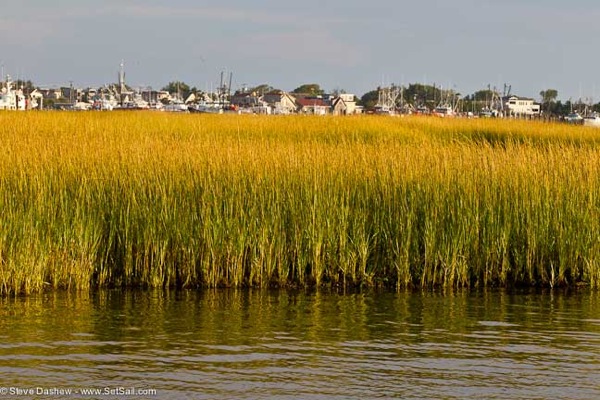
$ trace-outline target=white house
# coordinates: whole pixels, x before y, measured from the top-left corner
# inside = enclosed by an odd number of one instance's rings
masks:
[[[535,103],[534,99],[515,96],[510,96],[506,101],[505,105],[508,110],[508,114],[512,116],[529,117],[536,116],[540,115],[540,104]]]
[[[261,101],[271,106],[273,110],[273,114],[288,114],[296,112],[296,98],[290,94],[286,92],[277,90],[264,94],[260,99]]]
[[[332,100],[332,113],[335,115],[349,115],[358,113],[354,94],[343,93],[337,97]]]

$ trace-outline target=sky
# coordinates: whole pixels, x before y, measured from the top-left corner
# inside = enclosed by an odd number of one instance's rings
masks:
[[[205,91],[217,87],[222,70],[233,74],[232,89],[265,83],[282,90],[292,90],[305,83],[318,83],[325,91],[342,90],[359,96],[382,85],[415,83],[434,84],[466,95],[491,86],[502,90],[507,83],[514,94],[539,99],[539,91],[556,88],[559,99],[600,101],[600,53],[597,41],[600,35],[600,2],[596,0],[429,0],[425,1],[383,0],[234,0],[230,1],[174,0],[0,0],[0,66],[14,78],[31,79],[37,86],[99,86],[116,82],[120,63],[124,62],[127,84],[135,88],[160,88],[177,79]]]

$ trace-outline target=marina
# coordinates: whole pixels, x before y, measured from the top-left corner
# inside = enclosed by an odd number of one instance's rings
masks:
[[[29,110],[112,111],[140,111],[145,110],[181,113],[214,114],[250,114],[273,115],[291,114],[310,115],[346,115],[369,114],[394,116],[413,115],[424,115],[445,118],[461,117],[466,118],[508,118],[552,120],[600,128],[599,107],[580,101],[576,103],[567,102],[570,112],[543,112],[542,105],[532,98],[516,96],[511,91],[511,85],[505,84],[502,92],[491,86],[470,96],[461,98],[455,90],[445,90],[441,86],[431,85],[411,84],[406,87],[393,84],[383,84],[373,91],[376,96],[371,104],[366,99],[368,93],[359,98],[354,94],[342,92],[329,94],[324,92],[316,93],[289,92],[261,85],[255,89],[243,85],[240,89],[233,91],[233,73],[222,72],[215,90],[205,91],[191,91],[187,85],[177,82],[173,90],[154,90],[149,87],[134,89],[125,83],[125,69],[122,61],[118,75],[118,82],[97,88],[78,89],[72,86],[48,89],[17,87],[22,81],[13,82],[8,74],[2,82],[0,96],[0,110],[24,111]],[[180,84],[187,89],[186,93],[181,91]]]

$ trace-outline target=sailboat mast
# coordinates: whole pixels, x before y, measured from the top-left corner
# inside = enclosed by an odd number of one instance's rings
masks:
[[[232,77],[232,72],[230,72],[229,79],[228,91],[227,95],[228,101],[231,97],[230,98],[231,94]]]

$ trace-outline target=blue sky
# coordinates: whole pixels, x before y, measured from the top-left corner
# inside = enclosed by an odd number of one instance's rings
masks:
[[[502,88],[505,82],[511,85],[513,93],[538,98],[540,90],[556,88],[561,99],[591,98],[600,102],[600,54],[597,41],[600,35],[600,2],[589,0],[495,0],[412,1],[316,0],[291,1],[257,0],[250,1],[146,0],[0,0],[0,62],[5,72],[32,80],[39,85],[67,85],[71,80],[75,86],[100,85],[116,81],[120,62],[124,59],[128,83],[134,87],[151,86],[158,88],[173,80],[180,80],[203,89],[216,85],[222,69],[233,72],[233,86],[268,84],[289,91],[304,83],[318,83],[326,90],[342,89],[360,95],[384,83],[428,83],[470,94],[489,85]]]

